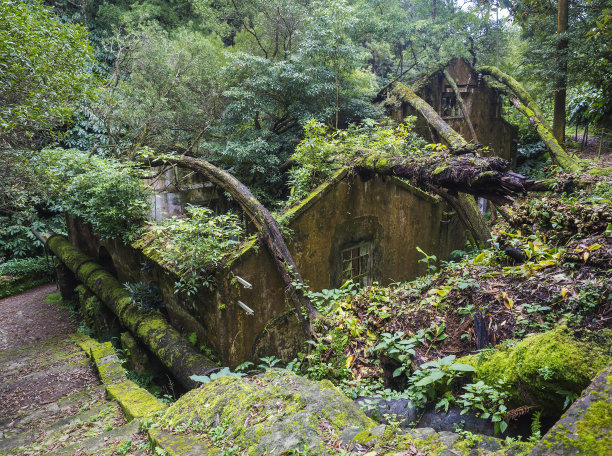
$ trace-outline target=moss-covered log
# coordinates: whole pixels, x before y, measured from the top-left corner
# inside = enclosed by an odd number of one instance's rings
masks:
[[[405,85],[398,82],[394,87],[394,93],[402,100],[409,104],[423,116],[427,122],[449,145],[452,150],[457,154],[472,152],[479,148],[475,145],[468,145],[467,141],[458,133],[450,127],[428,103],[417,95],[416,93]]]
[[[484,66],[477,69],[478,72],[493,77],[498,83],[490,83],[491,86],[503,93],[510,98],[517,109],[528,118],[531,124],[535,127],[538,134],[550,151],[551,159],[565,170],[569,172],[579,170],[577,161],[570,156],[563,148],[555,138],[537,104],[525,89],[511,76],[505,73],[493,66]]]
[[[53,235],[48,238],[46,243],[49,248],[76,276],[87,287],[118,317],[122,324],[141,340],[159,359],[183,386],[189,389],[196,388],[200,384],[188,378],[192,375],[205,375],[217,368],[214,362],[202,355],[188,342],[157,312],[146,312],[138,309],[127,291],[112,275],[70,243],[66,237],[59,235]]]
[[[401,99],[409,104],[422,115],[430,126],[450,145],[452,154],[458,155],[475,152],[482,146],[478,144],[470,144],[458,133],[449,126],[427,102],[422,99],[412,90],[401,83],[396,83],[394,91]],[[491,238],[490,231],[483,216],[478,210],[474,210],[474,206],[467,196],[459,194],[457,199],[443,192],[441,194],[457,211],[462,221],[476,244],[482,246]],[[394,174],[401,177],[406,177],[412,180],[420,174],[420,186],[425,187],[429,186],[440,187],[437,183],[436,175],[441,174],[451,176],[456,176],[445,163],[440,169],[440,160],[434,169],[428,168],[417,170],[413,165],[422,163],[414,161],[410,164],[401,158],[391,167]],[[454,191],[460,189],[446,185],[441,187]],[[437,155],[435,159],[441,158]],[[471,190],[466,193],[473,193]],[[462,109],[466,108],[462,104]],[[467,184],[466,188],[471,187]],[[452,79],[449,74],[448,78]]]
[[[465,120],[467,123],[474,142],[477,143],[479,142],[472,122],[469,115],[469,111],[467,109],[458,87],[456,83],[446,68],[444,68],[443,71],[444,76],[452,88]]]
[[[528,92],[524,89],[520,83],[510,75],[504,73],[495,66],[481,66],[476,71],[485,75],[491,76],[504,85],[515,94],[516,97],[533,112],[535,117],[541,121],[546,126],[546,121],[538,105]]]
[[[521,175],[509,170],[509,163],[502,158],[496,157],[455,156],[447,153],[440,153],[424,158],[418,158],[402,156],[396,156],[390,157],[384,154],[372,154],[358,159],[355,165],[358,171],[363,174],[374,173],[382,175],[392,175],[408,179],[417,186],[427,190],[431,186],[448,190],[451,194],[455,195],[460,192],[470,194],[488,199],[499,205],[512,202],[512,196],[523,194],[534,186],[535,182]]]
[[[185,156],[168,156],[161,159],[155,159],[147,163],[153,166],[166,163],[190,169],[204,176],[213,183],[227,191],[241,207],[257,228],[260,237],[269,251],[284,283],[290,298],[299,317],[306,337],[311,339],[312,333],[310,325],[303,315],[304,308],[309,319],[317,318],[319,314],[310,301],[304,294],[303,287],[296,286],[296,283],[305,284],[289,251],[275,219],[270,213],[254,196],[249,189],[231,174],[202,159]]]

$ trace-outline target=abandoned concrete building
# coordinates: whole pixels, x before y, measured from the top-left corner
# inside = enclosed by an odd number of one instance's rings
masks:
[[[486,82],[485,78],[480,74],[463,58],[454,58],[447,63],[428,73],[414,80],[405,82],[413,91],[427,102],[450,126],[467,140],[489,147],[492,155],[501,157],[514,164],[516,159],[516,142],[519,128],[507,122],[502,116],[502,100],[500,94]],[[408,116],[417,116],[415,131],[424,138],[434,143],[445,142],[428,125],[424,118],[418,114],[408,103],[391,99],[393,83],[384,89],[379,96],[379,101],[384,102],[391,117],[399,121]],[[445,69],[456,83],[477,137],[474,137],[462,111],[454,90],[444,74]]]
[[[451,251],[464,247],[465,235],[463,227],[443,201],[399,179],[375,176],[366,180],[344,169],[337,172],[332,180],[320,186],[285,215],[290,233],[288,247],[306,283],[315,291],[340,286],[349,279],[367,285],[377,282],[385,284],[410,280],[425,272],[426,265],[418,261],[422,256],[416,248],[445,259]],[[72,218],[69,222],[69,233],[72,243],[112,271],[121,282],[153,281],[159,285],[171,323],[184,334],[196,333],[199,341],[212,349],[224,365],[233,367],[240,363],[273,354],[290,361],[303,344],[303,334],[297,317],[285,294],[283,283],[267,250],[253,239],[245,244],[226,269],[217,272],[215,289],[203,289],[191,297],[174,293],[174,284],[178,277],[142,251],[113,240],[100,241],[86,225]]]

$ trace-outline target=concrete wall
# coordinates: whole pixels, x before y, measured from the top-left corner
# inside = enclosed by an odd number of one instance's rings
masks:
[[[416,251],[417,246],[426,252],[443,258],[448,255],[449,249],[462,247],[465,243],[462,235],[454,239],[449,239],[448,232],[451,223],[441,223],[445,206],[440,200],[395,178],[376,177],[364,182],[359,176],[345,176],[336,186],[330,186],[321,198],[311,199],[308,204],[297,211],[289,225],[294,232],[289,247],[298,267],[306,281],[315,290],[337,287],[343,284],[341,253],[343,249],[363,242],[372,242],[373,279],[382,284],[410,280],[425,272],[426,266],[417,261],[423,256]]]
[[[464,232],[456,219],[445,212],[445,205],[439,200],[397,179],[376,177],[366,182],[357,176],[339,175],[338,182],[323,185],[289,215],[292,231],[289,248],[303,277],[314,291],[343,284],[341,273],[341,252],[343,248],[364,241],[372,242],[373,279],[384,284],[412,279],[425,271],[425,265],[417,261],[422,257],[416,250],[417,245],[428,253],[444,259],[450,250],[463,247],[465,239]],[[203,290],[191,297],[174,293],[175,275],[138,250],[115,241],[101,241],[93,235],[90,229],[74,220],[69,220],[71,242],[101,262],[106,255],[107,266],[114,269],[120,281],[154,281],[158,284],[167,307],[167,313],[174,326],[187,335],[194,332],[198,335],[198,343],[204,343],[218,354],[223,364],[233,367],[246,360],[254,360],[272,354],[289,361],[302,348],[303,338],[298,319],[289,302],[279,275],[266,249],[253,243],[245,248],[240,256],[216,276],[215,290]],[[251,290],[239,284],[234,276],[240,276],[252,285]],[[239,299],[255,312],[249,316],[238,304]]]
[[[457,84],[459,88],[480,143],[491,148],[491,155],[498,156],[514,163],[516,159],[516,140],[519,129],[505,121],[501,115],[501,100],[497,93],[485,83],[466,61],[462,59],[454,59],[446,68]],[[430,104],[445,120],[448,124],[468,141],[473,141],[469,127],[462,115],[444,117],[442,109],[442,99],[445,94],[453,94],[452,89],[444,77],[442,72],[438,71],[421,83],[417,94]],[[445,142],[436,136],[432,137],[431,132],[424,119],[418,115],[407,103],[403,103],[400,109],[393,113],[393,117],[400,120],[409,115],[417,115],[418,120],[414,130],[425,138],[433,142]]]

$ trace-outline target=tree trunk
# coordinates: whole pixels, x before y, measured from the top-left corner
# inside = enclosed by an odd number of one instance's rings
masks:
[[[395,83],[394,91],[401,99],[409,104],[422,115],[425,119],[449,145],[453,150],[464,150],[468,144],[462,136],[451,128],[426,101],[422,99],[411,89],[401,83]],[[475,150],[478,148],[474,147],[471,149]]]
[[[302,310],[306,310],[308,319],[313,319],[319,317],[319,313],[305,295],[302,287],[295,284],[305,284],[287,247],[276,221],[266,208],[257,200],[246,186],[229,173],[204,160],[186,156],[168,156],[150,161],[146,160],[151,166],[166,163],[190,169],[201,174],[213,183],[227,191],[238,203],[255,225],[262,240],[268,249],[285,285],[298,316],[301,322],[304,333],[307,338],[313,337],[309,322],[304,316]]]
[[[569,156],[558,142],[550,130],[536,118],[534,113],[524,105],[516,97],[511,97],[513,105],[528,118],[531,124],[535,127],[538,134],[548,148],[552,161],[560,165],[565,171],[575,171],[579,169],[574,159]]]
[[[204,375],[208,374],[217,368],[216,364],[201,354],[188,342],[157,312],[146,312],[139,310],[126,289],[106,270],[70,243],[68,239],[60,235],[52,235],[46,239],[46,243],[49,248],[66,267],[75,274],[79,281],[89,288],[100,300],[104,302],[119,319],[121,323],[142,341],[159,359],[164,365],[185,388],[192,389],[201,384],[188,378],[192,375]]]
[[[483,66],[476,69],[477,72],[491,76],[504,85],[527,107],[533,112],[535,116],[542,124],[548,128],[547,123],[540,109],[533,98],[531,96],[522,86],[518,81],[511,76],[503,72],[496,67],[492,66]]]
[[[483,74],[491,76],[496,79],[498,83],[492,81],[489,84],[510,98],[517,109],[528,118],[542,140],[547,145],[552,161],[560,165],[566,171],[570,172],[579,170],[578,165],[574,159],[570,157],[557,140],[549,128],[539,108],[533,99],[516,80],[509,75],[505,74],[495,67],[481,67],[476,70]]]
[[[371,153],[356,159],[354,165],[359,174],[366,178],[375,174],[382,175],[391,175],[407,179],[417,186],[425,190],[430,190],[432,186],[438,189],[444,189],[454,196],[461,193],[465,193],[488,199],[498,205],[506,204],[513,201],[512,197],[531,190],[546,191],[550,190],[558,182],[537,182],[509,170],[509,163],[500,157],[476,157],[456,156],[446,153],[439,153],[428,157],[420,158],[401,156],[392,156],[382,153]],[[473,202],[474,211],[480,214],[474,200]],[[473,226],[482,226],[475,222]]]
[[[456,83],[446,68],[444,68],[443,71],[444,76],[451,86],[455,94],[457,101],[459,104],[462,112],[470,130],[471,136],[472,134],[472,139],[475,143],[479,143],[473,124],[471,121],[469,114],[462,97],[458,87]]]
[[[568,54],[567,56],[569,42],[565,34],[568,27],[568,0],[558,0],[558,10],[557,41],[556,52],[557,50],[557,68],[554,97],[553,127],[552,128],[554,136],[559,143],[563,145],[565,141],[566,111],[566,96],[567,74]]]

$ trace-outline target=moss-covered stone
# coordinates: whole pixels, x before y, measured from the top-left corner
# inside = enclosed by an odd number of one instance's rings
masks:
[[[579,395],[587,387],[594,376],[612,360],[612,331],[608,330],[584,335],[562,326],[551,331],[528,337],[516,344],[508,343],[503,347],[493,352],[487,352],[462,358],[457,361],[472,365],[477,368],[476,379],[491,385],[497,385],[499,381],[506,385],[511,395],[510,406],[533,405],[540,407],[545,415],[560,415],[567,394]]]
[[[601,373],[597,377],[582,395],[568,410],[559,421],[544,437],[531,454],[536,455],[607,455],[612,454],[612,364]]]
[[[353,403],[328,382],[313,382],[288,371],[273,369],[260,377],[249,379],[234,377],[222,377],[186,394],[167,410],[158,422],[164,431],[180,435],[182,431],[188,431],[193,435],[207,436],[220,426],[224,428],[225,437],[239,447],[244,454],[279,454],[285,451],[301,449],[312,454],[327,454],[326,441],[339,437],[342,431],[350,426],[366,430],[375,424]]]
[[[138,418],[144,418],[165,409],[166,405],[153,396],[153,395],[130,380],[106,386],[109,398],[117,400],[121,406],[128,421]]]
[[[165,405],[146,390],[128,379],[124,370],[110,342],[102,343],[79,333],[71,335],[72,339],[89,355],[96,366],[99,375],[106,388],[109,397],[116,400],[121,406],[127,419],[143,418],[165,409]]]

